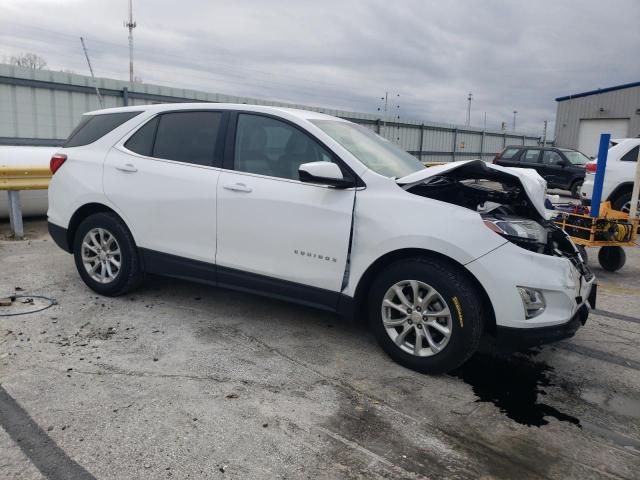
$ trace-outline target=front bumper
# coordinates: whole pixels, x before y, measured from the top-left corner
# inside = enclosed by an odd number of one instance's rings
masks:
[[[593,283],[587,303],[581,305],[571,319],[565,323],[560,325],[526,329],[500,326],[496,327],[496,340],[499,345],[514,348],[526,348],[559,341],[574,336],[578,329],[586,324],[590,309],[594,309],[596,304],[597,285]]]
[[[467,269],[475,276],[484,288],[493,307],[497,328],[509,328],[532,331],[544,328],[560,328],[568,324],[586,308],[588,313],[587,299],[595,295],[595,278],[587,270],[583,276],[576,266],[567,257],[545,255],[528,251],[513,244],[508,243],[466,265]],[[534,289],[542,293],[545,301],[545,310],[540,314],[532,318],[526,318],[522,299],[517,290],[518,286]]]

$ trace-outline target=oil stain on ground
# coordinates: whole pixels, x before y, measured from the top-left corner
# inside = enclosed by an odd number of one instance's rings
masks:
[[[492,403],[511,419],[521,424],[529,426],[540,426],[548,424],[547,417],[554,417],[559,420],[580,426],[580,421],[576,418],[561,411],[541,401],[546,392],[544,388],[552,385],[549,375],[552,369],[547,364],[534,362],[525,358],[512,356],[508,358],[496,357],[483,353],[477,353],[461,367],[450,374],[461,379],[471,386],[479,402],[488,402]]]

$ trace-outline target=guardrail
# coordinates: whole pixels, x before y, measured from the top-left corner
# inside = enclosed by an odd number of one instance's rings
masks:
[[[49,168],[40,166],[12,166],[0,165],[0,190],[6,190],[8,194],[8,202],[11,231],[15,239],[22,239],[24,235],[20,197],[20,190],[36,190],[47,189],[50,181],[51,175]]]

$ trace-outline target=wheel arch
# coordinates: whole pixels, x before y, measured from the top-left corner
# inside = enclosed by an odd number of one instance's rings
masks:
[[[621,195],[632,192],[633,182],[622,182],[616,187],[608,197],[607,200],[611,201],[612,203]]]
[[[368,267],[360,278],[355,290],[354,301],[356,318],[364,319],[367,318],[366,311],[367,306],[366,298],[367,294],[376,275],[389,265],[397,261],[406,259],[419,257],[426,258],[436,258],[447,263],[464,275],[474,284],[481,297],[483,308],[486,315],[484,328],[487,333],[494,334],[496,330],[496,321],[494,309],[486,290],[474,275],[460,263],[450,257],[440,253],[430,250],[415,248],[406,248],[404,249],[398,249],[387,253],[378,258]]]
[[[67,230],[67,239],[70,250],[70,253],[73,253],[74,239],[77,230],[82,221],[91,215],[98,213],[111,213],[118,217],[131,233],[131,230],[122,217],[113,209],[101,203],[95,202],[82,205],[75,211],[70,220]]]

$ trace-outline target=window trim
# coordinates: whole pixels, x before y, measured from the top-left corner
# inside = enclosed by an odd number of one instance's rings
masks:
[[[229,122],[230,111],[222,109],[198,109],[190,108],[183,109],[160,111],[147,118],[121,139],[116,146],[126,153],[145,159],[164,162],[169,162],[182,165],[187,165],[193,167],[210,168],[221,169],[224,161],[225,147]],[[174,113],[186,113],[202,112],[217,113],[222,114],[218,134],[217,134],[213,157],[208,164],[204,165],[177,160],[143,155],[128,149],[124,144],[148,123],[157,118],[159,119],[154,132],[152,152],[155,147],[155,143],[160,122],[159,116]]]
[[[362,188],[367,186],[358,175],[328,146],[320,139],[304,128],[289,120],[279,116],[267,113],[247,110],[230,110],[225,146],[224,160],[221,168],[232,172],[281,181],[293,182],[306,185],[324,188],[335,188],[327,185],[320,185],[301,181],[297,179],[286,178],[236,170],[235,165],[235,147],[237,131],[237,127],[239,115],[244,114],[266,117],[286,124],[296,129],[309,137],[327,151],[331,155],[332,159],[340,168],[345,177],[349,176],[354,179],[355,186],[349,188]]]

